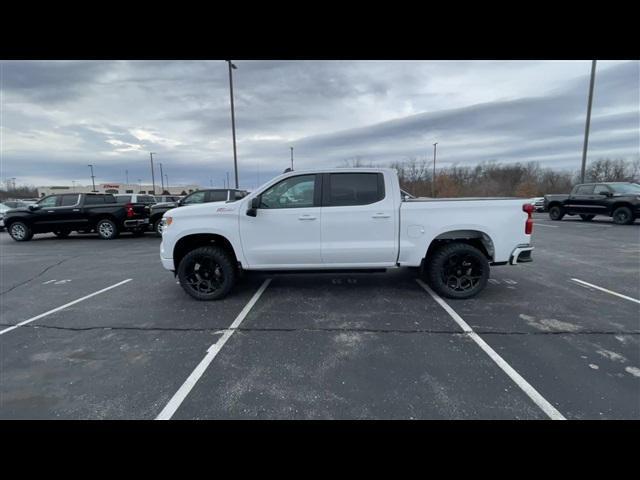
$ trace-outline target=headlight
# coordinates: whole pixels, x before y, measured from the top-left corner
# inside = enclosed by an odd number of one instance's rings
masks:
[[[164,228],[165,228],[172,224],[173,218],[169,216],[168,217],[164,217],[163,222]]]

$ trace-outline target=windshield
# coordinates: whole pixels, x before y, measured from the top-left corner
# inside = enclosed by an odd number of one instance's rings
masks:
[[[635,183],[630,183],[626,184],[611,184],[607,185],[616,193],[627,194],[640,194],[640,185]]]

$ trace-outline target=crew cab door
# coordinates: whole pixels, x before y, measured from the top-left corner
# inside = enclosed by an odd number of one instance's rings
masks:
[[[571,213],[578,213],[585,214],[598,213],[599,208],[594,208],[594,200],[595,198],[593,193],[594,189],[594,184],[589,185],[580,185],[576,187],[569,197],[566,203],[566,209]]]
[[[239,212],[240,234],[243,251],[249,267],[262,269],[321,267],[320,245],[321,207],[320,208],[321,174],[301,174],[284,179],[267,189],[259,196],[260,202],[255,217],[247,215],[245,211]]]
[[[31,224],[34,232],[45,232],[50,231],[54,228],[54,224],[59,220],[58,212],[56,208],[60,200],[60,195],[52,195],[44,198],[35,204],[40,208],[31,211]]]
[[[386,191],[384,177],[380,172],[368,172],[356,173],[324,173],[323,186],[322,219],[321,235],[322,241],[321,253],[323,265],[344,266],[390,266],[395,265],[397,258],[398,232],[396,204],[391,191]]]
[[[76,230],[86,227],[87,221],[80,206],[80,194],[66,194],[61,196],[60,200],[55,208],[57,217],[56,226],[66,230]]]

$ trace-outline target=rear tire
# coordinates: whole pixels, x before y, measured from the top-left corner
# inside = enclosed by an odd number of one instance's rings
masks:
[[[586,214],[580,214],[581,219],[584,221],[592,221],[595,216],[596,215]]]
[[[181,285],[185,292],[196,299],[205,301],[222,299],[226,296],[236,283],[236,269],[233,258],[228,252],[218,246],[196,248],[185,255],[178,267],[178,277]]]
[[[549,216],[551,220],[558,221],[562,220],[562,219],[565,214],[564,210],[561,206],[555,205],[549,209]]]
[[[25,241],[29,241],[33,237],[33,233],[31,229],[24,223],[19,221],[15,221],[8,227],[8,231],[13,240],[20,242]]]
[[[54,234],[59,238],[67,238],[70,234],[71,232],[67,230],[58,230],[60,231],[55,231]]]
[[[448,298],[459,299],[471,298],[484,289],[489,278],[489,263],[483,252],[471,245],[463,243],[451,243],[438,248],[427,261],[426,278],[430,286],[440,295]]]
[[[108,240],[115,239],[119,235],[119,231],[116,224],[112,220],[108,219],[100,219],[96,225],[96,230],[98,234],[101,239]]]
[[[619,207],[615,209],[612,215],[614,223],[621,225],[628,225],[633,223],[634,219],[633,214],[630,208],[623,206],[624,207]]]

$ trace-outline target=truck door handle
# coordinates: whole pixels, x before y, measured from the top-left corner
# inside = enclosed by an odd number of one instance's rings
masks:
[[[54,211],[47,211],[47,213],[54,213]]]
[[[315,220],[316,218],[315,216],[309,215],[302,215],[297,218],[300,220]]]
[[[391,216],[388,214],[381,213],[377,213],[373,215],[372,214],[372,218],[388,218]]]

